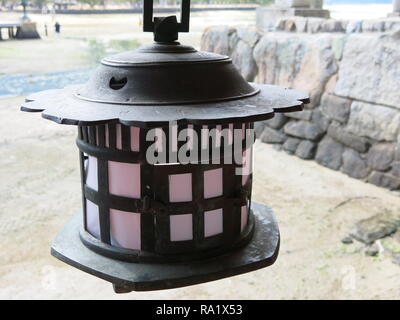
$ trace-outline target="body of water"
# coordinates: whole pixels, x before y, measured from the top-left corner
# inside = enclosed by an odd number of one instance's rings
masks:
[[[91,68],[86,68],[82,69],[62,72],[39,74],[32,74],[28,75],[24,74],[12,75],[6,75],[0,76],[0,96],[13,96],[32,93],[44,90],[62,88],[68,85],[84,83],[89,79],[90,74],[93,69]]]

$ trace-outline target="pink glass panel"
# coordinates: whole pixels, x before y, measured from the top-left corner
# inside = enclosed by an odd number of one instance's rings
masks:
[[[114,209],[110,209],[111,244],[119,247],[140,250],[141,248],[141,235],[140,214],[131,212],[122,211]]]
[[[140,139],[140,128],[136,127],[130,127],[131,145],[131,150],[134,151],[139,151]]]
[[[98,189],[98,173],[97,158],[93,157],[94,156],[89,156],[87,162],[86,161],[87,166],[86,177],[86,184],[91,188],[97,191]]]
[[[170,235],[171,241],[179,241],[192,240],[193,238],[192,214],[184,214],[180,215],[171,215],[170,218]]]
[[[223,195],[223,170],[224,169],[220,168],[218,169],[208,170],[204,172],[204,198],[206,199],[221,196]]]
[[[178,174],[169,176],[169,198],[170,202],[181,202],[192,201],[192,173],[187,173],[185,174]]]
[[[243,231],[247,224],[248,218],[248,212],[247,207],[246,205],[241,207],[241,231]]]
[[[109,192],[112,194],[117,195],[133,198],[140,198],[141,194],[140,171],[140,164],[128,163],[116,162],[112,161],[108,161]]]
[[[219,234],[223,232],[223,212],[222,208],[218,209],[204,212],[204,237],[208,237]]]
[[[98,239],[100,239],[100,230],[99,213],[99,209],[97,205],[92,202],[88,200],[86,200],[86,219],[87,231],[93,236]]]
[[[121,124],[117,124],[116,127],[116,148],[120,150],[122,150],[122,131]]]

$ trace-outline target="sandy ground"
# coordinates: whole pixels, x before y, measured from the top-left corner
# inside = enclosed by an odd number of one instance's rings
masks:
[[[384,256],[373,258],[363,255],[361,244],[343,245],[340,241],[357,219],[384,212],[400,213],[400,197],[395,194],[320,166],[314,162],[304,161],[276,150],[272,146],[258,143],[255,148],[255,169],[254,200],[270,205],[276,212],[282,236],[281,250],[277,262],[271,267],[247,274],[213,282],[179,289],[119,295],[114,294],[110,284],[66,265],[50,256],[49,252],[52,239],[62,226],[80,207],[80,186],[78,168],[77,150],[74,143],[76,127],[60,126],[40,118],[38,114],[21,113],[17,110],[24,97],[0,99],[0,116],[3,120],[0,130],[0,222],[0,299],[39,299],[43,298],[62,299],[234,299],[400,299],[400,267]],[[344,201],[348,202],[338,207]]]

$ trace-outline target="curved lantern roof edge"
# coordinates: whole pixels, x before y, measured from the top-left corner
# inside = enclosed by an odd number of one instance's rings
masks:
[[[124,52],[104,58],[86,83],[81,85],[68,86],[63,89],[42,91],[29,96],[21,108],[24,111],[41,111],[43,117],[61,124],[82,125],[91,125],[109,122],[119,122],[126,125],[144,127],[166,126],[169,122],[174,121],[183,124],[219,124],[235,122],[250,122],[267,120],[273,117],[275,112],[290,112],[302,110],[303,104],[310,102],[308,95],[295,89],[287,89],[281,86],[251,83],[247,82],[234,65],[230,57],[210,52],[197,51],[193,47],[182,45],[178,42],[166,43],[158,43],[142,46],[138,50]]]
[[[230,62],[231,60],[230,56],[204,51],[198,51],[190,46],[182,45],[178,42],[174,44],[158,44],[144,45],[135,50],[119,53],[102,59],[100,64],[117,67],[145,67],[149,65],[159,65],[161,66],[165,64],[171,65],[175,64],[196,63],[205,63]]]
[[[267,120],[273,118],[274,113],[281,113],[301,111],[304,105],[310,102],[307,94],[299,90],[285,88],[280,86],[249,83],[261,91],[257,94],[249,97],[226,101],[210,103],[183,104],[171,105],[143,105],[113,104],[85,101],[74,96],[75,91],[81,86],[68,86],[63,89],[55,89],[38,92],[28,96],[25,103],[21,107],[21,111],[32,112],[42,112],[42,117],[60,124],[75,125],[95,125],[112,122],[133,126],[146,127],[166,126],[172,121],[182,124],[220,124],[238,121],[243,122],[249,122]]]

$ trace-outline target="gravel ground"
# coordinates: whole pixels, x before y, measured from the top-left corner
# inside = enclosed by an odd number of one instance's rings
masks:
[[[356,220],[384,212],[400,213],[400,198],[389,191],[358,181],[309,161],[305,161],[276,150],[270,145],[257,143],[255,149],[255,167],[254,200],[270,205],[276,212],[281,232],[281,250],[277,262],[271,267],[247,274],[213,282],[179,289],[118,295],[114,294],[110,284],[66,265],[51,257],[49,252],[52,239],[65,222],[80,206],[80,186],[78,170],[78,154],[74,143],[76,127],[60,126],[42,119],[39,115],[19,112],[18,108],[24,97],[20,96],[0,100],[0,117],[4,120],[0,129],[0,146],[2,153],[0,160],[0,240],[2,244],[0,256],[0,298],[5,299],[164,299],[355,299],[400,299],[400,267],[392,263],[390,258],[381,255],[374,258],[365,256],[362,252],[363,248],[360,244],[343,245],[340,241]]]

